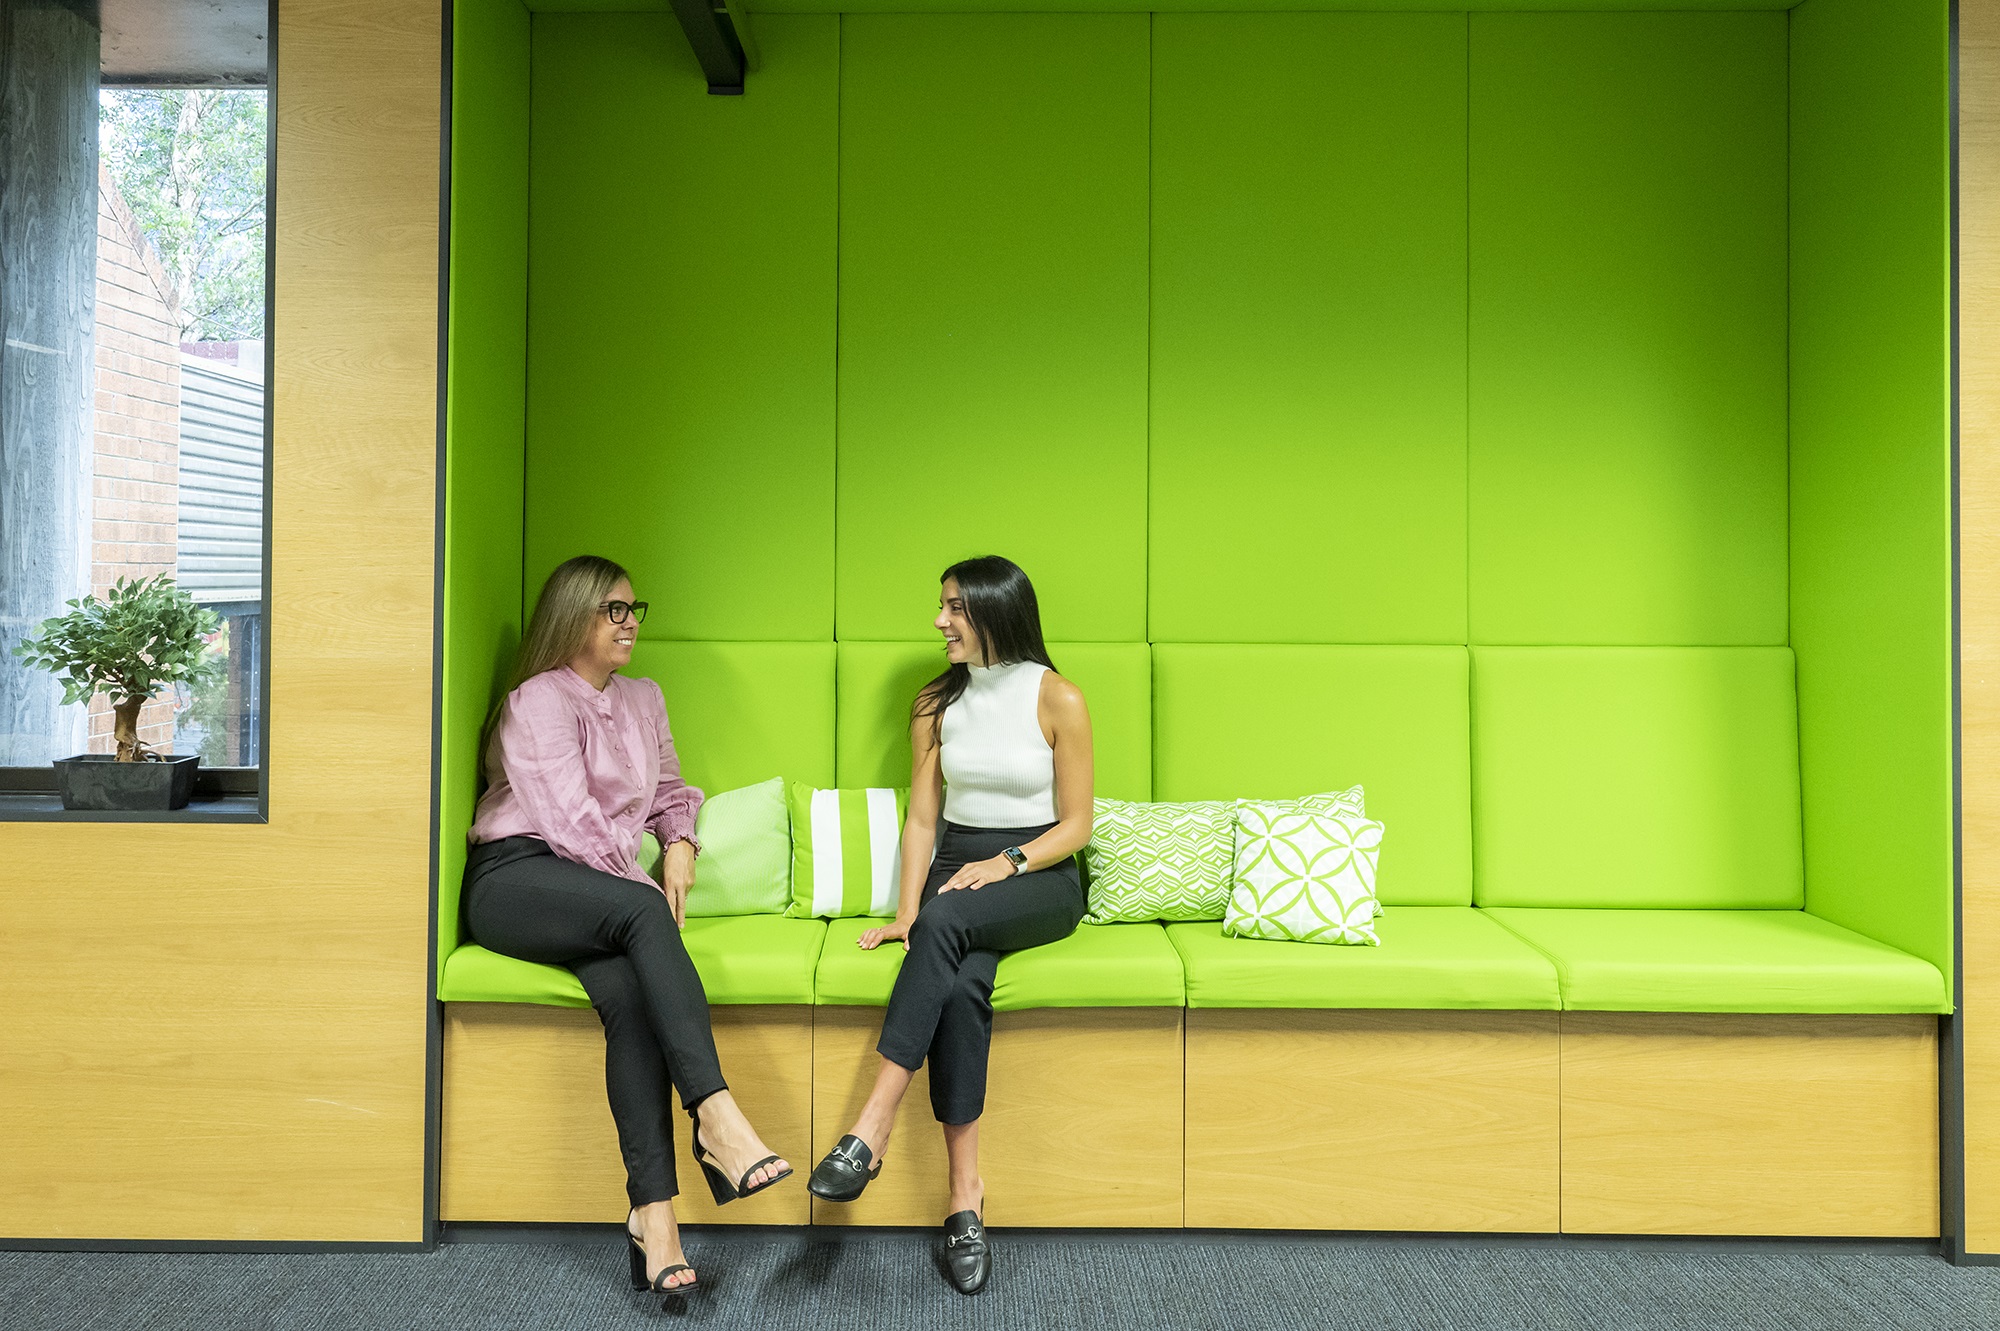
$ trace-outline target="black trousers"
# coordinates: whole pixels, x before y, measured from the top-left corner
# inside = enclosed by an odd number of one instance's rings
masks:
[[[1002,954],[1061,940],[1074,932],[1085,912],[1085,899],[1075,860],[969,890],[937,891],[959,868],[1035,839],[1050,828],[990,829],[943,823],[918,914],[909,934],[909,948],[892,991],[877,1049],[888,1060],[913,1071],[929,1060],[931,1101],[937,1121],[949,1125],[969,1124],[983,1114],[992,1023],[991,997],[998,963]]]
[[[670,1080],[688,1111],[725,1085],[713,1039],[705,992],[662,893],[647,884],[609,874],[557,856],[544,841],[523,836],[472,846],[464,881],[464,913],[473,939],[492,951],[529,961],[562,965],[576,973],[602,1022],[606,1037],[606,1089],[628,1175],[628,1196],[635,1207],[678,1195],[668,1088]]]

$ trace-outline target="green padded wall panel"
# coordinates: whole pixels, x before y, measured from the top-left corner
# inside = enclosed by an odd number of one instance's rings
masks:
[[[1153,29],[1153,108],[1150,636],[1157,641],[1465,642],[1466,24],[1463,14],[1282,14],[1160,16]],[[1337,595],[1310,573],[1338,567]]]
[[[839,646],[838,697],[838,779],[840,786],[906,786],[910,780],[909,710],[918,690],[945,667],[941,643],[842,642]],[[1083,691],[1092,719],[1096,794],[1130,801],[1148,799],[1151,781],[1151,690],[1149,649],[1143,644],[1049,644],[1049,653],[1059,671]]]
[[[452,174],[447,377],[438,889],[439,901],[439,965],[460,940],[458,896],[479,783],[477,737],[513,663],[521,629],[524,412],[525,408],[529,118],[529,15],[516,0],[460,0],[453,9]]]
[[[639,594],[654,604],[647,634],[671,639],[826,640],[832,636],[835,155],[838,31],[834,18],[767,19],[758,26],[763,59],[755,97],[710,98],[685,40],[671,15],[541,16],[534,21],[533,130],[527,570],[530,593],[559,561],[581,552],[603,553],[631,567]]]
[[[1798,654],[1808,908],[1837,923],[1918,954],[1949,974],[1952,966],[1952,703],[1948,56],[1945,6],[1910,0],[1810,0],[1792,14],[1792,643]]]
[[[1474,14],[1470,49],[1470,630],[1475,643],[1779,644],[1786,641],[1786,63],[1784,14]]]
[[[1786,648],[1478,648],[1473,649],[1474,817],[1477,839],[1476,905],[1526,907],[1799,908],[1803,901],[1793,654]]]
[[[837,636],[845,640],[896,640],[930,619],[942,568],[962,557],[996,552],[1013,558],[1033,576],[1051,638],[1140,642],[1146,637],[1147,132],[1147,20],[1143,15],[886,15],[842,20],[840,125],[840,316]]]
[[[653,678],[661,685],[685,780],[710,792],[733,789],[778,777],[830,785],[834,772],[834,645],[827,643],[664,642],[640,640],[626,674]]]
[[[806,13],[1061,12],[1086,7],[1080,0],[761,0],[754,11],[757,15]],[[1086,0],[1092,12],[1241,13],[1259,16],[1272,8],[1272,0]],[[1655,8],[1661,0],[1463,0],[1454,7],[1473,11],[1550,10],[1615,10]],[[1437,8],[1441,0],[1284,0],[1288,9],[1306,11],[1423,11]],[[672,0],[529,0],[528,8],[540,12],[668,11]],[[1677,10],[1752,10],[1788,8],[1787,0],[1675,0]]]
[[[1377,889],[1386,904],[1468,905],[1472,897],[1467,656],[1463,647],[1389,646],[1385,647],[1154,645],[1154,797],[1161,800],[1287,797],[1363,784],[1369,813],[1386,825]]]

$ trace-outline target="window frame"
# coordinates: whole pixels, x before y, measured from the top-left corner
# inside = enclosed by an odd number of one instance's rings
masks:
[[[53,763],[36,766],[0,766],[0,823],[25,821],[124,822],[269,822],[270,718],[273,629],[273,532],[277,214],[278,0],[266,0],[264,91],[267,110],[265,152],[262,529],[263,565],[259,602],[263,628],[257,690],[258,722],[257,766],[197,768],[194,799],[181,810],[108,811],[66,810],[60,806]],[[166,87],[244,88],[241,83],[186,81],[151,83],[102,83],[99,87],[161,88]]]

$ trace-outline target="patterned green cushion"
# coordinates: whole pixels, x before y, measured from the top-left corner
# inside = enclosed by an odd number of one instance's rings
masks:
[[[1203,801],[1172,803],[1137,803],[1099,798],[1094,801],[1093,837],[1082,853],[1089,883],[1088,923],[1222,920],[1227,910],[1236,845],[1235,810],[1244,801]],[[1259,808],[1364,814],[1363,787],[1284,800],[1257,801]]]
[[[1245,802],[1236,808],[1236,851],[1224,933],[1238,937],[1322,943],[1377,945],[1375,871],[1384,826],[1347,811],[1324,813]]]
[[[898,902],[900,833],[908,799],[908,788],[820,789],[795,781],[786,788],[791,835],[791,892],[785,915],[796,917],[894,916]]]
[[[1092,837],[1083,853],[1089,877],[1089,923],[1210,920],[1222,918],[1228,897],[1233,837],[1231,804],[1226,801],[1151,804],[1095,799]]]
[[[1345,814],[1360,818],[1366,817],[1364,787],[1357,785],[1343,791],[1322,793],[1284,800],[1236,800],[1232,808],[1237,811],[1253,806],[1272,813],[1303,812],[1326,814]],[[1243,853],[1241,819],[1232,818],[1233,847],[1232,866],[1241,860]],[[1381,906],[1378,894],[1376,916],[1381,914]]]

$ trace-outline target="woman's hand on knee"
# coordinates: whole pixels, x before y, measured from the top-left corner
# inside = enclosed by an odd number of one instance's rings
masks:
[[[684,840],[676,840],[665,849],[659,865],[660,887],[667,900],[676,925],[684,928],[686,899],[695,875],[695,854],[692,845]]]
[[[857,941],[860,948],[864,950],[873,950],[885,941],[901,940],[906,953],[909,947],[908,936],[912,922],[899,918],[889,924],[865,930]]]

